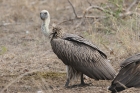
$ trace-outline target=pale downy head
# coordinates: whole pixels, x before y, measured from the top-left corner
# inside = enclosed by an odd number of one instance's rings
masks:
[[[40,18],[41,18],[43,22],[41,26],[41,29],[43,33],[45,36],[49,37],[50,33],[49,29],[50,19],[50,15],[48,11],[46,10],[42,10],[40,13]]]

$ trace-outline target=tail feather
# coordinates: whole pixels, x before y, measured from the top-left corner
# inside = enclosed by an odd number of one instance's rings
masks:
[[[97,64],[95,62],[94,66],[96,67],[96,71],[93,71],[93,73],[97,73],[98,75],[98,79],[101,80],[110,80],[114,79],[115,75],[116,77],[116,72],[113,67],[108,61],[107,59],[100,58]],[[97,70],[97,68],[98,68],[98,69]]]

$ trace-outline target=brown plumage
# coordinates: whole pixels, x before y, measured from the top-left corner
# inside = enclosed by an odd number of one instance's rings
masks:
[[[98,48],[93,44],[87,40],[80,36],[74,34],[64,33],[62,32],[60,28],[54,27],[51,34],[50,35],[52,36],[50,41],[53,51],[58,57],[60,59],[61,59],[64,64],[67,65],[67,81],[65,85],[66,87],[69,85],[69,81],[74,78],[78,76],[81,76],[81,84],[85,84],[83,78],[83,74],[87,75],[87,76],[96,80],[112,80],[114,77],[116,73],[114,69],[110,63],[108,62],[106,54],[104,53]],[[48,19],[42,15],[44,14],[40,14],[43,16],[42,19],[45,18],[46,21]],[[44,11],[40,13],[47,13]]]
[[[108,57],[100,50],[94,45],[90,42],[80,36],[72,34],[66,33],[61,33],[61,29],[57,28],[53,28],[53,35],[51,41],[51,45],[54,52],[58,57],[58,58],[62,60],[65,65],[68,65],[69,69],[73,70],[74,74],[76,71],[77,75],[78,73],[87,75],[88,76],[91,78],[94,78],[96,80],[109,80],[113,79],[115,75],[115,71],[106,58]],[[73,77],[75,77],[70,74],[72,73],[69,73],[70,77],[69,75],[68,81]],[[67,84],[66,85],[67,87]]]
[[[119,92],[125,90],[126,88],[137,87],[135,88],[140,87],[140,54],[135,54],[137,55],[134,55],[126,59],[121,65],[121,69],[118,74],[112,82],[112,83],[109,89],[113,93]]]

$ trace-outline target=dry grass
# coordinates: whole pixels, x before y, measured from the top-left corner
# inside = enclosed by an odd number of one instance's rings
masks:
[[[43,36],[40,30],[41,21],[39,17],[39,13],[42,9],[46,9],[50,12],[51,16],[51,23],[59,23],[65,20],[72,19],[75,17],[71,8],[67,0],[62,0],[58,1],[54,0],[0,0],[0,13],[1,11],[0,20],[0,38],[1,36],[0,43],[0,74],[1,72],[0,81],[0,91],[8,93],[14,92],[12,93],[48,93],[46,92],[60,93],[58,92],[64,93],[68,92],[73,93],[76,91],[78,93],[83,93],[87,92],[91,93],[108,93],[107,86],[110,86],[110,81],[95,81],[92,79],[87,79],[86,82],[92,82],[93,84],[87,87],[78,87],[70,89],[66,89],[63,87],[66,79],[64,78],[67,77],[63,74],[65,71],[65,67],[63,63],[55,56],[51,50],[49,43]],[[72,21],[68,21],[60,25],[67,32],[78,34],[92,41],[107,54],[109,59],[110,59],[113,66],[118,70],[119,68],[119,63],[129,56],[140,52],[140,37],[139,39],[140,31],[139,33],[140,27],[140,16],[136,14],[130,17],[122,18],[115,17],[102,12],[95,9],[89,11],[88,15],[98,16],[99,15],[108,16],[108,18],[98,21],[98,19],[87,19],[77,28],[74,27],[82,20],[76,19]],[[84,10],[89,7],[89,3],[87,3],[87,0],[80,1],[81,0],[70,0],[73,4],[78,15],[82,15]],[[109,0],[88,0],[91,4],[98,5],[106,6],[109,5],[105,3]],[[129,89],[121,93],[129,92],[134,93],[140,91],[137,89]],[[122,9],[120,2],[116,2],[119,0],[112,0],[116,5],[119,4],[119,9]],[[139,4],[133,12],[140,12]],[[115,8],[107,10],[115,12],[117,16],[118,10],[117,12]],[[33,74],[35,73],[47,73],[45,74]],[[33,73],[29,72],[36,71]],[[129,0],[130,2],[133,0]]]

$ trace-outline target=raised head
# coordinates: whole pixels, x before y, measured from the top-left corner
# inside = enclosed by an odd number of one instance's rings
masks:
[[[43,21],[47,20],[50,16],[48,11],[46,10],[42,10],[40,13],[40,17]]]
[[[40,13],[40,18],[41,18],[43,22],[41,27],[42,31],[43,32],[45,36],[49,37],[50,33],[49,29],[50,19],[50,15],[48,11],[46,10],[42,10]]]

